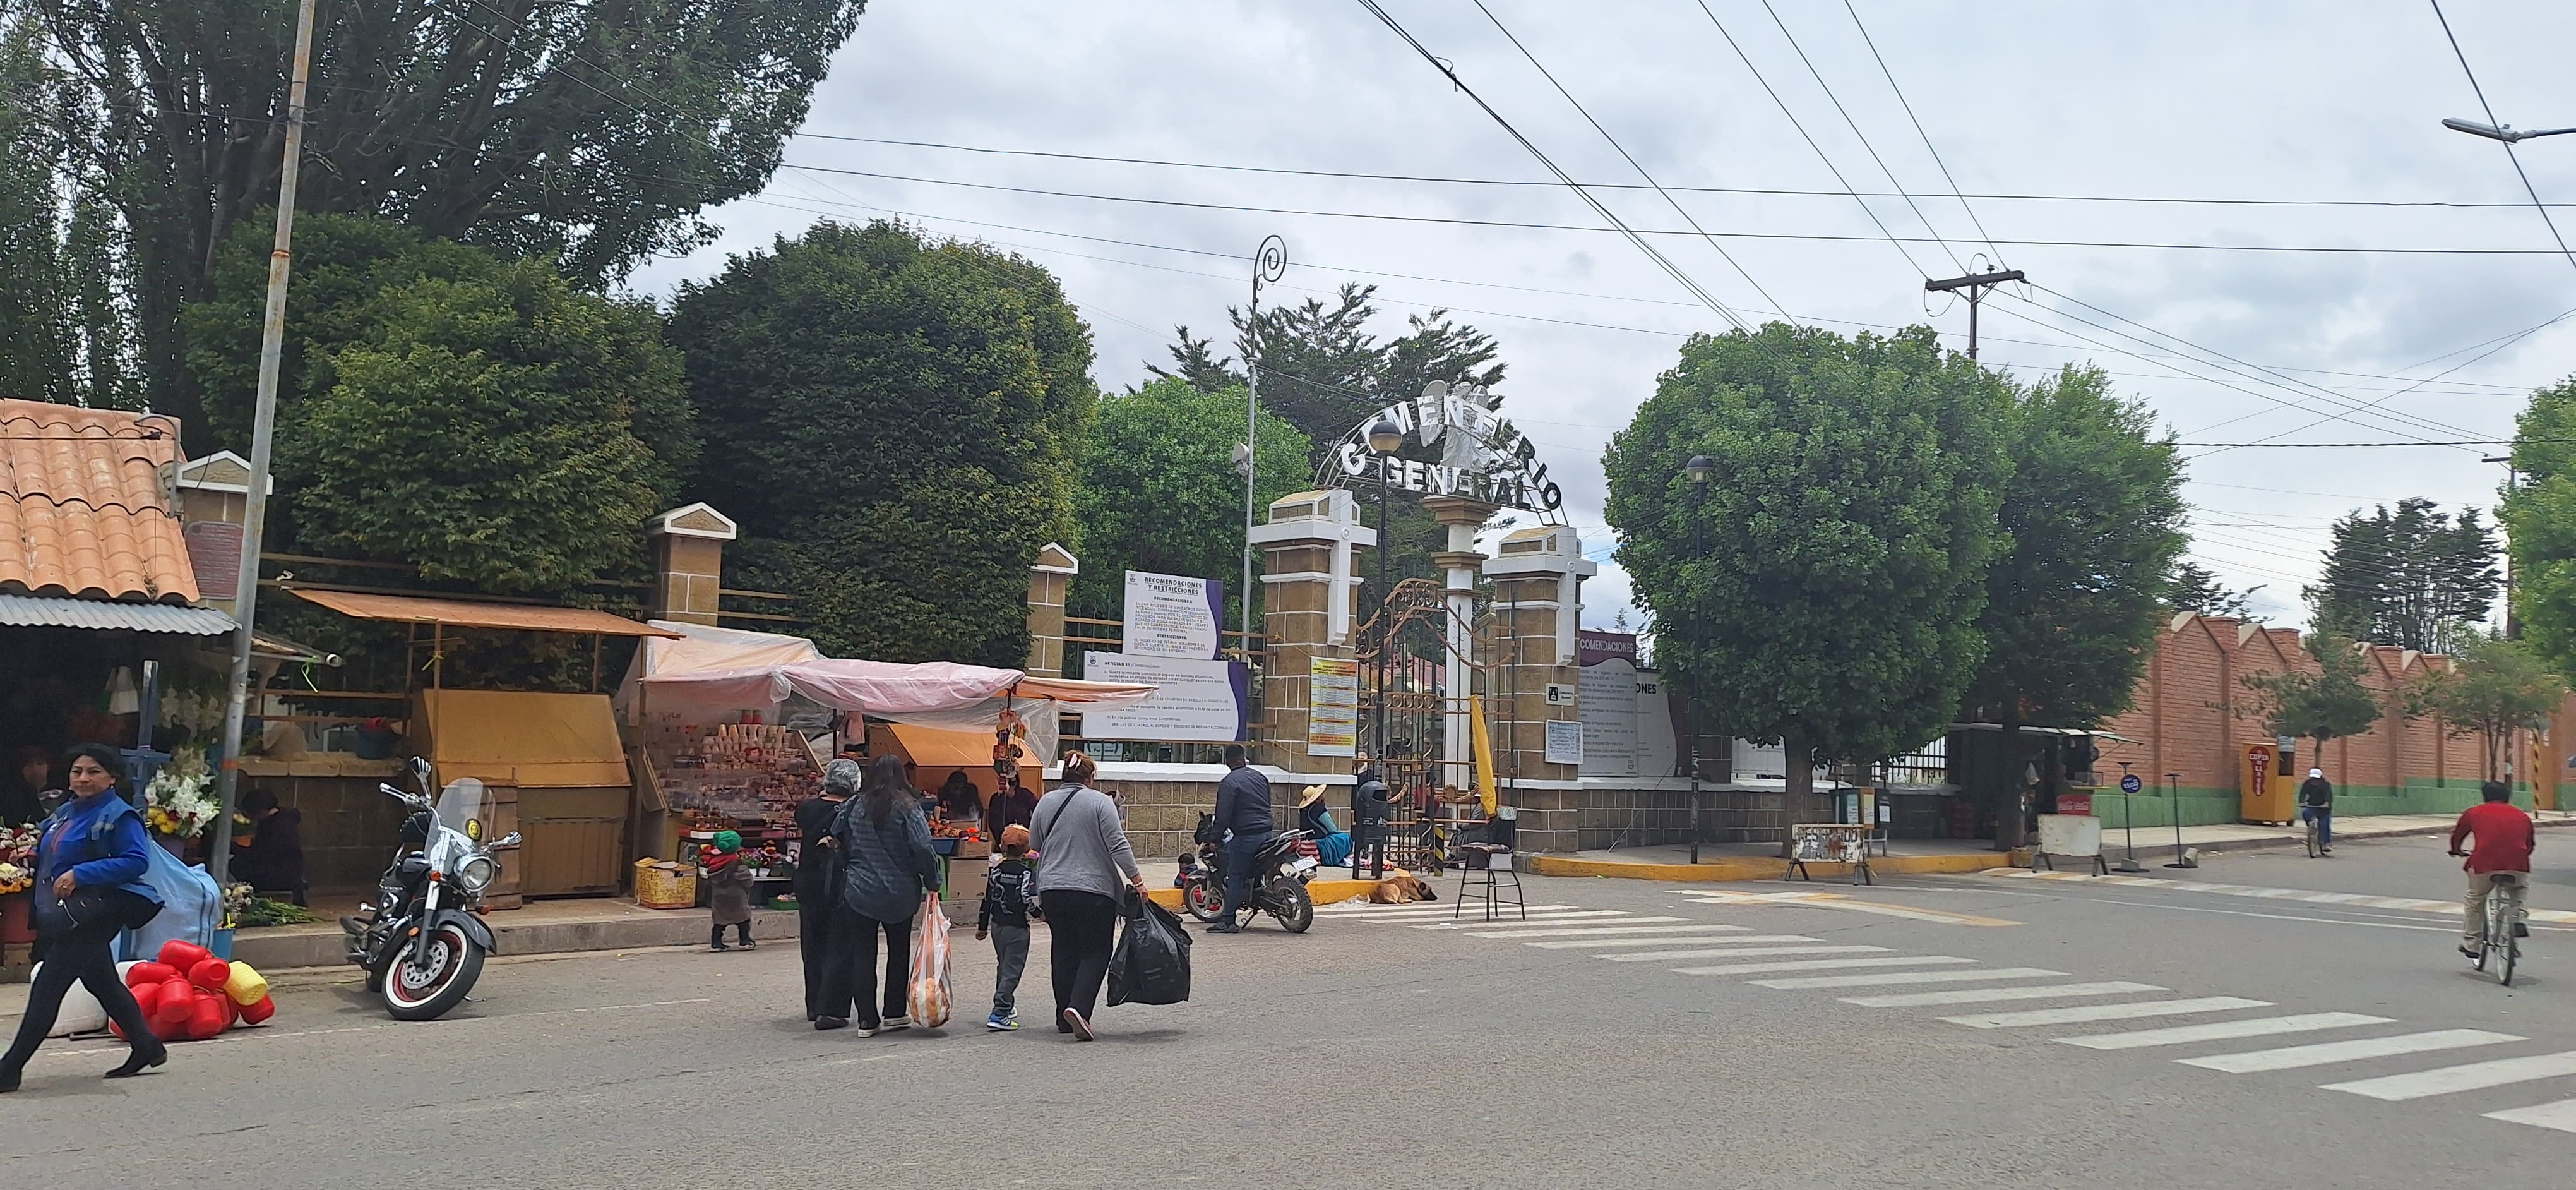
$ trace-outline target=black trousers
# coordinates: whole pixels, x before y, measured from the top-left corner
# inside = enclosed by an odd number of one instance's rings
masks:
[[[0,1071],[21,1072],[55,1023],[66,992],[76,981],[88,989],[137,1049],[148,1052],[158,1047],[135,999],[117,975],[111,947],[119,930],[110,922],[94,927],[49,937],[45,961],[33,980],[22,1021],[12,1045],[0,1060]]]
[[[825,1000],[832,917],[828,888],[808,889],[800,884],[797,889],[799,938],[807,1019],[823,1016],[848,1018],[849,1002],[845,998],[836,1008]]]
[[[1058,1019],[1070,1007],[1089,1020],[1096,1011],[1098,997],[1110,964],[1119,909],[1116,899],[1085,891],[1048,889],[1040,892],[1045,920],[1050,932],[1052,981]]]
[[[844,905],[835,905],[829,938],[828,981],[824,994],[826,1008],[853,1007],[857,1024],[873,1030],[886,1018],[905,1015],[913,920],[883,921],[869,918]],[[882,1014],[868,993],[876,980],[877,939],[881,931],[885,938],[887,952],[882,984]]]

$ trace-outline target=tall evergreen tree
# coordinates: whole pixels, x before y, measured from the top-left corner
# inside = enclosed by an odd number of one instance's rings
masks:
[[[2316,627],[2329,634],[2428,652],[2445,652],[2464,627],[2485,619],[2501,585],[2494,534],[2473,508],[2463,508],[2455,520],[2427,498],[2407,498],[2366,516],[2357,511],[2334,523],[2322,582],[2303,589],[2311,603]]]
[[[2263,589],[2260,585],[2241,591],[2230,590],[2220,582],[2214,573],[2187,559],[2177,560],[2169,577],[2164,598],[2166,605],[2180,611],[2187,611],[2213,617],[2253,619],[2249,600],[2254,593]]]

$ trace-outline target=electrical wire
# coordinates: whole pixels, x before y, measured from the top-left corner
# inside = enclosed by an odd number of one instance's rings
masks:
[[[1859,141],[1864,149],[1929,234],[1935,238],[1960,274],[1968,272],[1966,265],[1946,240],[1941,240],[1938,230],[1911,194],[1905,192],[1904,187],[1811,59],[1770,0],[1761,0],[1762,5],[1798,57]]]
[[[2520,162],[2512,142],[2499,139],[2535,210],[2541,215],[2560,251],[2572,265],[2576,267],[2576,251],[2572,251]],[[2444,13],[2438,0],[2428,0],[2463,71],[2486,116],[2489,126],[2500,130],[2504,127],[2497,119]]]
[[[1844,6],[1872,56],[1936,165],[1949,185],[1953,196],[1976,229],[1981,239],[1994,254],[1999,269],[2007,267],[2003,254],[1984,226],[1912,107],[1901,85],[1897,83],[1889,66],[1868,31],[1851,0],[1844,0]]]

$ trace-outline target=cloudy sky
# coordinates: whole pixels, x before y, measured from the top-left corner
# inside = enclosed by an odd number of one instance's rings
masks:
[[[2576,276],[2498,143],[2444,130],[2442,117],[2485,118],[2427,0],[2120,5],[1764,0],[1382,0],[1386,11],[1554,162],[1620,213],[1705,291],[1752,322],[1787,315],[1844,332],[1927,321],[1964,347],[1966,307],[1922,291],[1922,280],[2005,264],[2031,276],[1984,306],[1981,359],[2029,377],[2076,359],[2099,362],[2187,442],[2414,442],[2505,437],[2527,391],[2569,373],[2576,318],[2526,333],[2576,306]],[[1284,236],[1292,263],[1272,297],[1295,302],[1353,280],[1376,284],[1384,333],[1436,306],[1497,335],[1509,366],[1506,410],[1540,446],[1602,571],[1586,618],[1605,626],[1628,595],[1601,518],[1600,451],[1691,333],[1729,324],[1548,174],[1532,154],[1359,2],[876,0],[861,20],[768,191],[717,211],[719,245],[639,271],[634,286],[654,295],[820,217],[863,219],[898,212],[937,232],[989,240],[1053,268],[1094,329],[1102,386],[1120,388],[1163,359],[1175,323],[1209,333],[1248,295],[1249,256],[1265,235]],[[2414,495],[2488,507],[2504,475],[2491,446],[2190,449],[2195,557],[2290,623],[2331,519],[2352,508]],[[2576,124],[2576,97],[2550,86],[2576,22],[2564,5],[2450,0],[2445,9],[2498,121],[2532,129]],[[2576,202],[2576,135],[2516,150],[2543,200]],[[1300,176],[1209,165],[1404,177]],[[1066,160],[1025,151],[1185,164]],[[2554,211],[2576,237],[2576,208]]]

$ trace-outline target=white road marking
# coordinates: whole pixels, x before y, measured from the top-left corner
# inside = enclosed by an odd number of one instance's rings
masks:
[[[1702,904],[1727,905],[1780,905],[1841,910],[1946,924],[1987,927],[2013,926],[2023,924],[2015,921],[1880,902],[1859,900],[1843,893],[1804,890],[1772,893],[1757,893],[1726,890],[1679,890],[1681,895]]]
[[[2404,1074],[2330,1084],[2321,1089],[2341,1091],[2389,1101],[2399,1101],[2576,1074],[2576,1050],[2498,1060]]]
[[[1399,905],[1351,904],[1317,907],[1318,916],[1351,916],[1356,917],[1413,916],[1451,913],[1454,906],[1422,902],[1416,902]],[[1579,907],[1566,905],[1527,905],[1529,912],[1571,910]]]
[[[2124,981],[2103,981],[2086,983],[1965,989],[1863,996],[1843,998],[1841,1002],[1866,1007],[1909,1007],[1996,1001],[2038,999],[2165,991],[2169,989],[2160,986]]]
[[[1429,921],[1398,921],[1389,923],[1419,929],[1436,930],[1492,928],[1517,923],[1517,918],[1488,921],[1475,917],[1464,917],[1453,919],[1445,918]],[[1642,917],[1618,910],[1602,910],[1551,914],[1531,919],[1535,921],[1572,922],[1588,919],[1596,920],[1621,919],[1632,921],[1680,921],[1684,919],[1668,916]]]
[[[1544,949],[1570,949],[1651,946],[1662,946],[1685,942],[1696,943],[1752,943],[1811,942],[1820,940],[1809,936],[1779,934],[1769,935],[1717,933],[1702,934],[1695,930],[1669,936],[1608,939],[1583,939],[1525,942],[1525,946]],[[1748,927],[1727,925],[1700,927],[1705,931],[1742,931]]]
[[[2525,1040],[2522,1036],[2468,1029],[2455,1029],[2245,1052],[2177,1060],[2184,1064],[2232,1073],[2254,1073]]]
[[[2576,1133],[2576,1098],[2527,1107],[2485,1113],[2485,1118],[2524,1124]]]
[[[1974,963],[1978,960],[1948,956],[1895,956],[1863,958],[1799,960],[1679,968],[1670,969],[1676,973],[1688,975],[1726,975],[1907,965],[1957,965]]]
[[[1593,956],[1615,962],[1656,962],[1682,959],[1800,954],[1861,953],[1886,953],[1891,948],[1868,945],[1788,945],[1733,948],[1693,949]]]
[[[2066,976],[2066,972],[2037,968],[1996,968],[1986,970],[1883,973],[1857,975],[1806,977],[1746,981],[1752,986],[1789,990],[1881,986],[1945,982],[1962,982],[1995,979],[2049,978]]]
[[[2055,1039],[2059,1043],[2101,1050],[2114,1050],[2231,1039],[2391,1023],[2391,1018],[2344,1012],[2328,1012],[2261,1018]]]
[[[2190,1014],[2272,1006],[2270,1002],[2237,997],[2215,996],[1985,1014],[1938,1018],[1945,1022],[1979,1028],[2006,1028],[2071,1024],[2099,1021]]]
[[[1695,924],[1664,925],[1628,924],[1556,927],[1538,927],[1500,930],[1482,929],[1469,931],[1467,936],[1494,939],[1514,939],[1684,933],[1706,928]],[[1665,916],[1628,917],[1624,922],[1643,923],[1677,923],[1684,919]]]
[[[2359,906],[2458,916],[2462,910],[2459,901],[2373,896],[2122,875],[2106,876],[2075,872],[2036,872],[2020,869],[1990,869],[1980,874],[1988,877],[2052,880],[2066,882],[2169,889],[2180,891],[2322,904]],[[2554,924],[2576,924],[2576,912],[2538,909],[2528,910],[2529,920]]]

